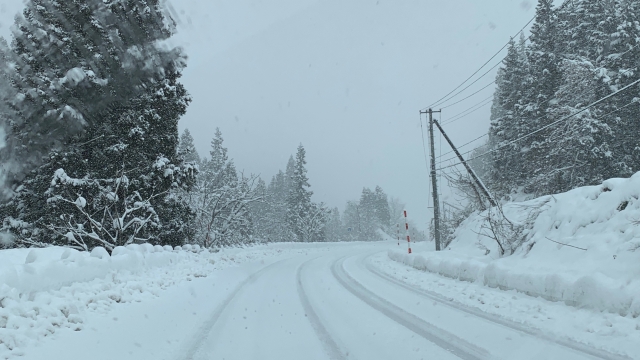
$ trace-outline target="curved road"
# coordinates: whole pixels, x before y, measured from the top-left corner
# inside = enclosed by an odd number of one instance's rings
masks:
[[[259,270],[242,283],[223,301],[199,330],[184,355],[184,360],[243,359],[362,359],[463,359],[467,360],[486,359],[618,359],[612,355],[587,348],[582,345],[558,340],[541,333],[462,305],[452,303],[429,291],[417,290],[381,272],[367,260],[370,256],[386,249],[386,243],[349,247],[342,247],[324,255],[303,255],[274,263]]]

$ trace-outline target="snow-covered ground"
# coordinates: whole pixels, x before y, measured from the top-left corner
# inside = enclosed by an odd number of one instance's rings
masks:
[[[3,279],[0,335],[2,359],[155,359],[179,360],[228,359],[496,359],[640,359],[640,325],[635,318],[577,308],[509,291],[488,288],[481,284],[451,279],[415,269],[389,259],[388,251],[398,248],[394,241],[370,243],[274,244],[227,250],[216,253],[143,247],[120,250],[110,257],[97,251],[92,255],[61,249],[0,251]]]
[[[52,358],[45,353],[36,356],[31,350],[43,344],[54,345],[60,337],[69,336],[69,332],[77,332],[84,340],[88,337],[133,354],[140,351],[149,352],[150,348],[141,349],[137,345],[152,340],[157,343],[157,331],[164,331],[170,335],[165,346],[175,339],[181,339],[190,328],[175,333],[178,329],[150,327],[142,329],[137,333],[129,333],[131,322],[147,318],[160,297],[167,303],[175,303],[171,308],[157,309],[156,318],[189,326],[188,320],[197,309],[187,306],[196,295],[198,281],[208,277],[220,280],[207,305],[215,304],[216,295],[223,296],[227,289],[243,280],[249,272],[263,265],[265,261],[271,261],[313,251],[327,251],[327,246],[291,244],[256,245],[246,249],[226,249],[220,252],[212,253],[187,246],[179,249],[132,245],[127,248],[118,248],[111,257],[103,250],[95,250],[91,254],[58,247],[42,249],[17,249],[0,251],[0,359],[22,356],[27,359]],[[92,358],[91,341],[83,341],[72,346],[79,356],[62,356],[73,349],[64,346],[55,351],[60,359]],[[125,326],[109,336],[104,332],[120,320]],[[154,346],[152,353],[163,354],[163,346]],[[133,340],[120,342],[124,338]]]
[[[516,225],[524,225],[527,229],[522,234],[523,243],[513,254],[499,255],[499,248],[491,234],[486,212],[472,215],[457,229],[454,241],[443,251],[435,253],[433,242],[418,244],[411,255],[406,254],[406,248],[391,250],[388,254],[391,259],[418,269],[440,275],[435,277],[423,274],[413,278],[432,288],[431,281],[442,282],[442,276],[473,283],[464,286],[463,302],[480,302],[479,306],[490,312],[503,313],[504,308],[523,305],[530,297],[543,298],[516,310],[532,316],[521,320],[552,332],[556,329],[571,330],[571,338],[589,343],[605,340],[610,350],[623,350],[629,355],[640,356],[640,253],[640,200],[640,172],[628,179],[609,179],[601,185],[578,188],[565,193],[541,197],[530,201],[509,203],[503,207],[504,215]],[[514,290],[513,296],[519,299],[526,293],[523,301],[511,302],[504,292],[486,288]],[[537,311],[539,304],[549,305],[548,309]],[[456,293],[461,286],[455,285]]]

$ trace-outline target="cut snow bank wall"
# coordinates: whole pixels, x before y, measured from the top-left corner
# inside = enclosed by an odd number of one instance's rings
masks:
[[[168,247],[154,246],[147,244],[115,248],[111,257],[104,248],[96,248],[90,253],[59,247],[24,249],[12,249],[0,251],[0,297],[9,290],[21,293],[27,293],[38,291],[58,290],[63,287],[78,282],[84,282],[105,277],[112,271],[126,271],[135,272],[149,268],[166,266],[188,256],[180,247],[175,249]]]
[[[534,215],[525,236],[525,243],[511,255],[500,256],[494,240],[488,237],[486,213],[473,214],[456,230],[455,238],[446,250],[440,252],[432,251],[433,243],[416,244],[413,255],[407,255],[405,251],[390,251],[388,257],[419,269],[466,281],[479,282],[487,286],[515,290],[554,301],[562,301],[570,305],[617,313],[621,315],[640,316],[640,225],[635,225],[640,219],[640,172],[628,179],[609,179],[599,186],[582,187],[562,194],[546,196],[529,201],[505,204],[503,210],[507,218],[516,223],[523,223],[530,215]]]

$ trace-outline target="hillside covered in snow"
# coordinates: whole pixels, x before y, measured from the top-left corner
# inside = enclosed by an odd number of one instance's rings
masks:
[[[564,193],[540,197],[529,201],[507,203],[500,209],[495,208],[473,214],[458,227],[451,242],[443,252],[432,252],[433,242],[420,244],[415,256],[405,256],[404,251],[391,251],[390,256],[420,269],[463,280],[482,283],[487,286],[514,290],[579,307],[583,307],[635,317],[640,316],[640,251],[640,172],[627,179],[610,179],[597,186],[580,187]]]

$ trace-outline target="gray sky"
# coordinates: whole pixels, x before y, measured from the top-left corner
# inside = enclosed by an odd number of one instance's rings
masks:
[[[259,174],[267,181],[283,167],[300,142],[307,149],[309,177],[315,200],[342,208],[346,200],[358,198],[363,186],[381,185],[389,195],[400,197],[407,205],[409,216],[424,228],[429,217],[427,177],[420,130],[418,111],[447,93],[479,67],[534,15],[535,1],[509,0],[480,1],[476,0],[272,0],[172,0],[173,7],[180,18],[179,34],[174,41],[186,48],[190,60],[182,81],[194,99],[180,125],[181,130],[189,127],[201,155],[206,154],[215,127],[220,127],[230,154],[239,169]],[[455,143],[462,144],[486,132],[489,124],[489,106],[445,128]],[[0,34],[5,35],[14,13],[20,10],[22,0],[0,0]],[[490,95],[493,89],[487,89],[468,100],[443,112],[444,121]],[[477,83],[469,94],[495,79],[492,74]],[[442,153],[449,151],[448,145],[442,144]],[[436,140],[436,152],[439,148],[439,136]]]

